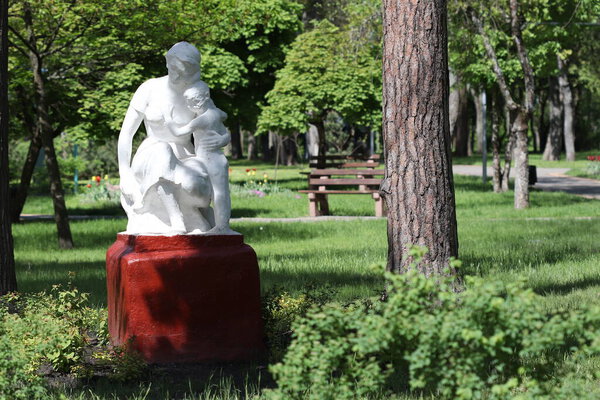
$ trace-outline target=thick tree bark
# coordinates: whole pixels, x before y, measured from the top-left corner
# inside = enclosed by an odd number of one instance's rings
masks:
[[[562,116],[562,104],[560,100],[560,95],[558,86],[554,78],[551,82],[549,90],[550,92],[550,104],[549,127],[545,148],[543,154],[542,159],[548,161],[559,161],[562,148],[562,133],[563,129]]]
[[[7,35],[8,31],[8,0],[1,0],[0,3],[0,295],[17,290],[11,221],[10,212],[9,180],[8,157],[8,39]]]
[[[73,247],[73,243],[65,201],[61,178],[53,141],[54,137],[53,132],[48,113],[47,95],[45,87],[45,83],[42,71],[42,65],[40,56],[36,51],[36,45],[31,12],[27,5],[25,9],[24,20],[28,30],[29,37],[30,59],[35,87],[37,94],[37,104],[36,108],[37,116],[37,127],[45,153],[46,164],[50,181],[50,190],[53,202],[55,220],[57,227],[59,246],[64,249],[69,249]]]
[[[557,55],[559,73],[558,77],[560,96],[563,106],[564,115],[563,126],[565,150],[566,152],[566,157],[568,161],[575,161],[575,152],[574,115],[573,94],[568,80],[566,63]]]
[[[384,0],[383,109],[383,124],[386,170],[381,189],[388,209],[388,269],[397,272],[406,272],[414,261],[408,256],[408,249],[413,245],[426,246],[429,251],[417,268],[428,277],[446,273],[450,258],[458,255],[458,246],[453,179],[452,175],[448,109],[448,77],[446,0]],[[450,270],[451,274],[456,275],[456,271]]]

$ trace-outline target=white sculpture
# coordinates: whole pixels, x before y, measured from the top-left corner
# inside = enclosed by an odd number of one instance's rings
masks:
[[[200,53],[194,46],[186,42],[181,42],[174,45],[166,54],[168,76],[147,80],[136,91],[129,105],[118,140],[118,155],[121,186],[121,203],[128,216],[127,234],[181,234],[185,233],[238,234],[229,228],[231,206],[228,182],[228,162],[220,149],[229,143],[230,135],[223,123],[227,115],[217,108],[211,100],[208,87],[200,78]],[[148,137],[141,144],[132,160],[132,139],[143,120]],[[195,149],[191,139],[193,133]],[[210,205],[212,200],[215,212]]]

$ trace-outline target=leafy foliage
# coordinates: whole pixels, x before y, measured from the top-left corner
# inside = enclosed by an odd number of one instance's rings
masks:
[[[467,279],[468,290],[455,294],[450,282],[442,278],[437,282],[414,272],[402,275],[386,273],[389,295],[386,301],[347,307],[331,306],[313,310],[294,324],[294,339],[283,361],[271,368],[279,387],[268,395],[274,399],[351,399],[376,396],[390,391],[409,390],[436,394],[442,398],[463,399],[483,398],[498,399],[512,398],[518,394],[521,398],[554,398],[548,385],[554,378],[566,354],[574,352],[593,354],[600,352],[600,309],[545,314],[539,306],[538,296],[518,283],[506,285],[496,282],[487,282],[474,278]],[[413,249],[413,256],[421,257],[424,253]]]
[[[268,104],[263,110],[258,123],[258,132],[266,132],[271,130],[286,134],[305,131],[309,122],[322,121],[328,111],[337,111],[346,121],[374,127],[378,126],[377,114],[379,107],[378,103],[379,72],[374,73],[377,64],[364,52],[353,52],[343,44],[348,42],[347,32],[342,31],[329,22],[325,20],[316,24],[313,30],[299,35],[292,45],[286,57],[286,64],[278,73],[275,87],[266,96]]]

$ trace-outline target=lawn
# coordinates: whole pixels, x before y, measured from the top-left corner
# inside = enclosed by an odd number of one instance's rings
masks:
[[[525,210],[514,210],[512,193],[495,194],[476,177],[456,176],[455,181],[460,250],[464,274],[506,281],[524,279],[527,285],[541,295],[545,307],[550,310],[575,308],[587,304],[600,305],[600,203],[561,193],[532,191],[532,208]],[[263,292],[277,286],[296,294],[308,285],[329,285],[335,289],[335,300],[341,302],[378,296],[383,286],[383,279],[370,265],[385,262],[387,249],[386,222],[382,218],[345,221],[303,222],[268,222],[234,221],[233,226],[258,253]],[[98,307],[106,307],[104,260],[106,250],[114,240],[116,233],[125,229],[125,218],[71,221],[76,248],[69,251],[58,250],[54,224],[49,221],[34,221],[13,225],[19,289],[28,292],[44,290],[53,284],[67,282],[69,270],[75,272],[75,283],[79,289],[90,293],[91,303]],[[286,190],[260,197],[239,191],[233,191],[234,217],[295,217],[308,215],[307,199],[293,190],[305,185],[305,178],[298,175],[298,168],[282,168],[277,171],[279,185]],[[331,207],[335,215],[373,215],[373,201],[367,196],[332,196]],[[234,183],[241,185],[252,176],[269,175],[269,180],[274,179],[274,171],[255,163],[256,175],[247,176],[245,165],[234,166],[231,176]],[[170,386],[156,383],[152,389],[146,384],[127,388],[142,397],[147,389],[153,398],[162,398]],[[26,206],[28,211],[48,212],[49,199],[31,198]],[[125,393],[99,382],[95,390],[104,393]],[[92,208],[96,214],[110,214],[105,207]],[[596,359],[589,361],[591,368],[600,368]],[[68,198],[69,204],[76,204],[79,198],[72,196]],[[221,380],[217,387],[228,386]],[[79,394],[83,398],[94,398],[90,395]],[[107,209],[116,209],[114,204]]]

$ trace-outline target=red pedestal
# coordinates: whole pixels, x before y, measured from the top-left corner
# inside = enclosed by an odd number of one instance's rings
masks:
[[[243,243],[243,236],[205,236],[193,235],[159,236],[118,234],[117,240],[107,252],[107,275],[109,322],[109,330],[113,345],[126,344],[132,337],[131,344],[149,363],[247,360],[257,357],[264,350],[260,301],[259,271],[256,255],[251,247]]]

